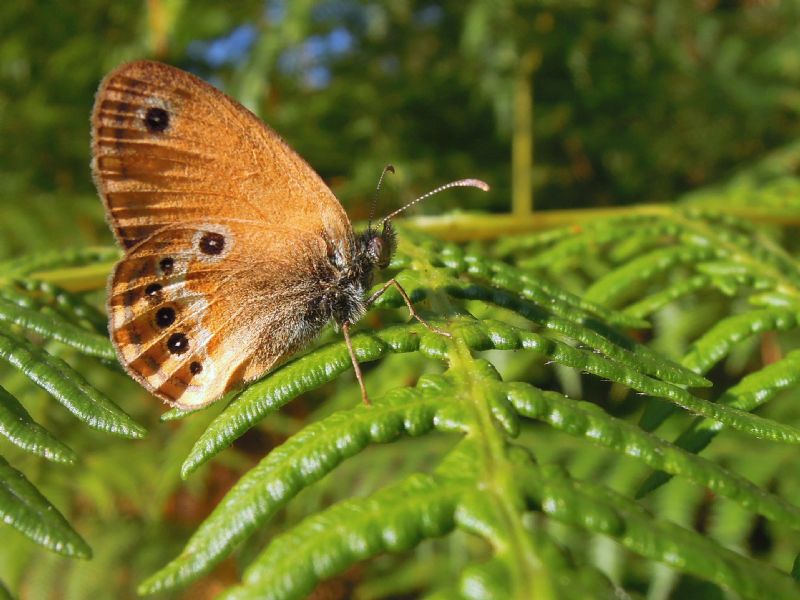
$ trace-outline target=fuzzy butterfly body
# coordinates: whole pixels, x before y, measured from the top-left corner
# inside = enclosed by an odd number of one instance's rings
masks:
[[[278,135],[237,102],[191,74],[158,62],[138,61],[117,67],[100,85],[92,113],[92,171],[110,225],[125,253],[110,275],[108,295],[109,332],[120,361],[132,377],[159,398],[183,408],[196,408],[210,403],[243,382],[257,378],[310,341],[331,318],[342,329],[365,402],[367,396],[348,332],[374,298],[365,298],[375,269],[387,266],[396,242],[388,216],[380,232],[372,228],[356,236],[341,204],[316,173]],[[459,180],[431,192],[456,186],[489,187],[477,180]],[[395,285],[416,317],[407,295],[393,279],[382,289]]]

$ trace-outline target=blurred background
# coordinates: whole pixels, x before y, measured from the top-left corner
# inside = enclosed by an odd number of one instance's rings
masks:
[[[154,58],[194,72],[238,99],[276,129],[329,183],[354,220],[366,218],[374,186],[385,163],[394,163],[397,173],[385,185],[379,212],[387,212],[446,180],[476,176],[492,184],[492,194],[445,193],[413,209],[416,214],[440,214],[451,211],[518,212],[674,201],[686,192],[719,181],[800,137],[800,3],[762,0],[541,1],[465,0],[447,2],[396,0],[384,2],[247,0],[234,3],[178,0],[128,1],[14,0],[0,3],[0,259],[34,251],[112,243],[89,173],[89,115],[97,85],[109,70],[128,59]],[[3,385],[21,399],[37,421],[58,432],[84,458],[79,472],[20,455],[14,461],[69,518],[95,550],[92,562],[69,561],[40,549],[6,527],[0,531],[0,578],[29,598],[133,598],[136,583],[168,561],[241,473],[303,422],[310,408],[301,401],[270,420],[269,429],[255,430],[186,483],[179,480],[177,467],[217,409],[177,427],[157,423],[160,406],[126,378],[86,366],[92,384],[106,390],[152,432],[136,443],[105,436],[78,426],[43,393],[3,370]],[[427,450],[419,441],[400,465],[397,451],[379,448],[337,472],[337,482],[321,483],[240,553],[246,561],[277,529],[338,498],[374,488],[387,473],[412,472],[441,450],[434,436]],[[239,577],[235,565],[227,563],[180,597],[211,597]],[[352,388],[324,389],[328,412],[352,399]],[[395,377],[424,366],[424,359],[407,357]],[[334,583],[346,589],[355,572]],[[80,358],[70,355],[70,362],[80,371]],[[389,358],[383,371],[390,374],[395,364]],[[469,544],[463,539],[433,544]]]
[[[590,0],[536,1],[479,0],[450,2],[396,0],[387,2],[258,0],[232,3],[174,0],[129,2],[16,0],[0,6],[0,214],[3,224],[0,255],[49,244],[110,242],[89,174],[89,114],[97,85],[105,73],[122,62],[143,57],[161,60],[194,72],[243,102],[282,134],[330,184],[355,220],[366,215],[368,200],[384,163],[397,165],[382,201],[385,211],[447,179],[474,176],[492,183],[493,194],[445,194],[414,210],[434,214],[453,209],[502,212],[532,204],[538,209],[581,207],[671,201],[684,191],[718,180],[768,151],[795,139],[800,131],[800,20],[800,3],[765,0],[608,2]]]

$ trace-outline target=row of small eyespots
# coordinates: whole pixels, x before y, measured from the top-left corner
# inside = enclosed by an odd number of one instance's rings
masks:
[[[185,353],[189,348],[189,339],[183,332],[176,332],[171,334],[166,343],[168,351],[174,355],[179,355]],[[176,310],[171,306],[163,306],[156,311],[155,322],[156,326],[161,329],[165,329],[173,324],[176,319]],[[159,262],[159,269],[163,275],[168,276],[174,271],[174,259],[170,257],[164,257]],[[145,289],[145,295],[151,298],[159,299],[163,288],[162,284],[156,283],[151,283]],[[200,362],[192,361],[189,366],[190,372],[194,375],[199,374],[203,368]]]
[[[200,239],[198,243],[199,251],[210,256],[220,255],[223,251],[225,246],[225,238],[222,234],[215,232],[206,232]],[[175,332],[167,339],[167,349],[172,355],[185,353],[189,348],[189,339],[183,332]],[[173,324],[176,319],[176,313],[174,308],[170,306],[163,306],[156,311],[155,324],[161,329],[165,329]],[[170,257],[164,257],[159,262],[159,269],[164,276],[170,276],[174,270],[174,259]],[[146,287],[145,293],[148,297],[160,299],[162,284],[152,283]],[[194,375],[199,374],[203,369],[202,364],[196,361],[192,361],[189,366],[190,372]]]

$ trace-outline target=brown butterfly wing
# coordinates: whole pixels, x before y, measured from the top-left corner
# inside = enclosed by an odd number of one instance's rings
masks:
[[[347,244],[351,227],[343,207],[316,173],[279,136],[239,103],[190,73],[157,62],[139,61],[119,66],[105,78],[98,91],[92,115],[93,174],[115,234],[125,249],[133,246],[163,226],[189,220],[220,221],[233,218],[314,231]]]
[[[318,282],[330,276],[326,245],[320,237],[303,231],[277,228],[267,230],[244,223],[190,223],[164,228],[130,250],[127,256],[118,263],[111,278],[108,305],[111,335],[120,360],[132,377],[157,396],[173,404],[188,408],[206,405],[239,383],[261,374],[308,342],[323,324],[308,314],[321,291]],[[288,248],[283,241],[289,237],[294,241]]]
[[[112,72],[100,86],[92,115],[93,174],[114,232],[127,253],[114,270],[109,288],[109,327],[120,361],[137,381],[163,399],[183,407],[199,407],[216,399],[239,382],[259,375],[309,340],[322,325],[306,314],[331,266],[327,257],[337,244],[345,253],[352,239],[352,229],[343,208],[315,172],[272,131],[241,105],[192,75],[160,63],[141,61],[124,65]]]

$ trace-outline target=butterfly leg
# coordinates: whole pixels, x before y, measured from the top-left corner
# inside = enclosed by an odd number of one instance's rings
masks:
[[[353,365],[354,371],[360,387],[363,403],[369,406],[371,403],[368,397],[362,374],[351,340],[349,332],[350,324],[346,322],[342,326],[342,330],[346,345]]]
[[[367,301],[367,307],[373,303],[391,287],[394,286],[401,295],[412,317],[418,321],[429,330],[441,335],[448,337],[453,337],[450,333],[440,329],[430,324],[418,315],[407,293],[395,278],[391,278],[378,290],[369,297]]]

